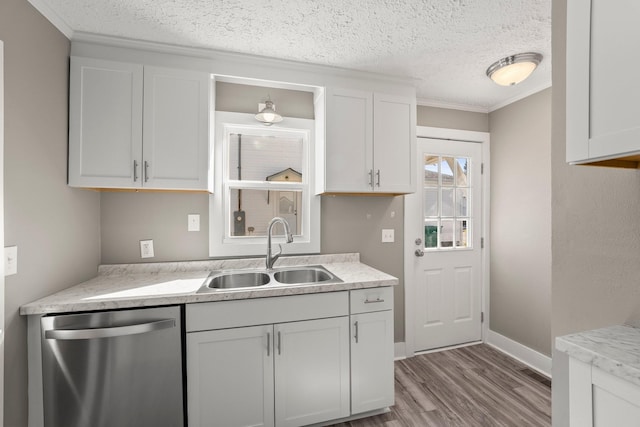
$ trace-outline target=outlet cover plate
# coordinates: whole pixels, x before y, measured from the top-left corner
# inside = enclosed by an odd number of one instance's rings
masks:
[[[5,276],[8,276],[17,274],[17,246],[4,247],[4,272]]]
[[[141,258],[150,258],[154,257],[154,253],[153,240],[141,240],[140,243]]]
[[[200,231],[200,215],[198,214],[188,214],[188,231],[193,231],[195,232]]]

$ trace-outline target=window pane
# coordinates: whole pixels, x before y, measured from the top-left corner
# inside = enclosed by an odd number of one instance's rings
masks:
[[[424,185],[435,186],[439,184],[438,180],[439,168],[438,170],[439,162],[439,157],[437,156],[426,155],[424,163]]]
[[[279,191],[234,189],[230,190],[230,208],[229,217],[231,221],[230,228],[230,235],[235,237],[242,236],[266,236],[268,224],[273,217],[279,216],[285,219],[289,224],[292,234],[301,235],[302,201],[302,191],[296,190]],[[275,235],[283,235],[283,227],[277,224],[274,229]]]
[[[424,188],[424,213],[425,217],[437,217],[439,212],[438,205],[438,188]]]
[[[455,159],[452,157],[442,157],[441,166],[442,186],[454,186],[454,171],[453,173]]]
[[[460,219],[456,221],[455,229],[456,235],[456,247],[462,247],[464,248],[469,247],[469,230],[467,229],[468,219]]]
[[[442,194],[442,198],[441,215],[443,217],[454,217],[454,188],[442,188],[441,190]]]
[[[269,181],[274,180],[282,181],[301,182],[303,158],[303,140],[298,138],[278,136],[263,136],[232,134],[229,137],[229,151],[228,156],[229,162],[228,179],[233,180]]]
[[[425,229],[424,248],[438,248],[438,220],[425,220]]]
[[[440,231],[441,247],[453,247],[454,227],[454,221],[446,219],[441,220]]]
[[[456,185],[460,187],[468,187],[469,185],[468,176],[469,158],[456,158]]]
[[[456,188],[456,206],[455,217],[464,217],[468,216],[469,208],[469,188]]]

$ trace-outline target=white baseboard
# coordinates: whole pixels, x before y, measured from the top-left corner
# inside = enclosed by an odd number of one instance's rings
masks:
[[[551,378],[551,373],[552,361],[551,357],[547,356],[511,339],[506,337],[491,330],[489,330],[485,340],[485,343],[510,356],[518,360],[533,369]]]
[[[406,346],[405,342],[396,342],[394,345],[394,359],[397,360],[405,359],[406,357]]]

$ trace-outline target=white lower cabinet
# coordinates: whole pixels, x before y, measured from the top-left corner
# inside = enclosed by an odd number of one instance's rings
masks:
[[[596,367],[573,358],[569,358],[569,399],[570,427],[637,427],[640,423],[640,387],[630,382],[613,375]]]
[[[271,340],[273,325],[196,332],[187,334],[188,402],[188,426],[274,426],[274,376],[273,353],[267,349],[272,345]]]
[[[188,423],[190,427],[278,426],[289,427],[308,425],[350,416],[350,379],[349,304],[348,291],[327,294],[266,298],[252,300],[191,304],[186,307],[186,330]],[[257,327],[248,324],[264,323]]]
[[[350,416],[349,393],[349,335],[348,317],[332,318],[274,325],[275,350],[275,417],[277,426],[290,427],[307,425],[324,421]]]
[[[357,414],[394,405],[394,346],[393,307],[393,289],[389,287],[357,290],[351,291],[350,305],[351,341],[351,396],[352,414]]]
[[[352,398],[352,413],[356,414],[390,406],[394,404],[394,393],[393,314],[392,310],[351,315],[352,340],[351,345],[351,376]]]

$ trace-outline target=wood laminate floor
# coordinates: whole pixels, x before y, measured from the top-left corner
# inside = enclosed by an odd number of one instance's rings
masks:
[[[341,427],[366,427],[375,426],[406,427],[423,426],[427,427],[454,426],[487,427],[491,426],[522,427],[551,425],[551,384],[549,379],[537,373],[519,362],[484,344],[422,355],[395,362],[395,404],[389,413],[335,425]]]

